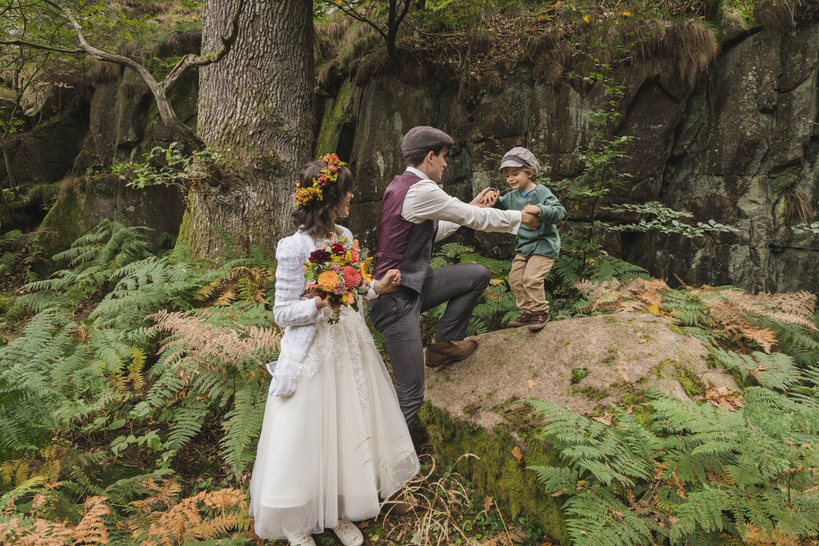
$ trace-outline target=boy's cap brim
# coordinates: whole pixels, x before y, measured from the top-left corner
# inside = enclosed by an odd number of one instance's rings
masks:
[[[526,164],[523,160],[516,158],[510,158],[506,157],[508,158],[504,158],[500,165],[499,170],[503,170],[505,168],[532,168],[531,166]]]

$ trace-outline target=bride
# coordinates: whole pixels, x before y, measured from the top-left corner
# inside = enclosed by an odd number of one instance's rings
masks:
[[[329,303],[320,297],[305,293],[304,265],[310,253],[330,241],[353,238],[351,232],[334,221],[348,216],[353,184],[352,175],[335,154],[329,154],[305,167],[297,182],[295,221],[299,230],[279,242],[276,253],[277,263],[274,311],[275,322],[284,329],[279,360],[268,365],[272,380],[250,486],[251,506],[257,536],[268,539],[287,538],[291,545],[316,546],[311,534],[331,528],[345,546],[359,546],[364,538],[353,521],[375,517],[380,511],[379,496],[386,499],[417,473],[420,466],[391,382],[361,313],[343,306],[338,323],[328,323]],[[396,289],[401,273],[392,269],[370,287],[368,298]]]

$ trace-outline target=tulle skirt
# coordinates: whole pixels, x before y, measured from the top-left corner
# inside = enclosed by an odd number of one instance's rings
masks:
[[[343,308],[339,324],[328,324],[325,318],[321,320],[293,395],[288,398],[268,397],[250,488],[251,502],[250,511],[255,520],[255,533],[262,538],[279,538],[305,531],[316,533],[336,526],[342,516],[354,521],[375,517],[380,511],[379,496],[386,499],[419,471],[419,463],[389,376],[362,317],[351,309]]]

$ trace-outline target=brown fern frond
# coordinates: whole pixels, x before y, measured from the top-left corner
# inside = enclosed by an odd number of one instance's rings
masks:
[[[32,525],[24,525],[20,519],[13,519],[5,523],[0,523],[0,544],[6,544],[20,546],[64,546],[71,538],[72,530],[59,523],[38,519]]]
[[[816,302],[816,296],[806,291],[774,294],[762,293],[753,295],[743,291],[734,289],[720,290],[719,295],[725,300],[735,305],[743,311],[753,316],[769,318],[778,321],[802,326],[806,328],[815,330],[816,326],[813,320]]]
[[[754,327],[744,318],[742,309],[732,301],[718,297],[702,298],[702,300],[708,307],[708,313],[711,318],[716,321],[722,330],[738,340],[746,339],[754,342],[761,346],[766,353],[770,353],[777,341],[776,335],[773,331]]]
[[[90,544],[109,544],[109,534],[103,518],[112,513],[111,509],[105,502],[108,497],[98,496],[88,497],[85,503],[86,511],[82,519],[72,532],[75,539],[74,546]]]
[[[608,309],[614,309],[617,303],[623,299],[623,295],[620,291],[622,285],[619,280],[615,279],[597,282],[588,280],[583,280],[575,284],[574,287],[583,294],[589,303],[587,308],[592,311]]]
[[[230,270],[227,277],[210,283],[198,291],[199,297],[211,305],[227,306],[239,299],[249,299],[258,303],[267,303],[266,292],[274,277],[273,271],[268,268],[237,266]]]
[[[157,323],[149,331],[161,331],[173,334],[172,338],[159,349],[161,353],[169,352],[174,358],[183,355],[177,363],[181,368],[186,360],[208,370],[219,369],[225,365],[238,367],[240,363],[253,357],[261,351],[271,351],[277,348],[281,333],[274,329],[255,326],[248,329],[247,333],[228,328],[217,327],[206,322],[207,314],[202,312],[200,316],[178,312],[171,313],[161,311],[148,317]]]
[[[129,503],[139,511],[147,514],[155,511],[159,505],[164,509],[171,508],[176,502],[176,498],[181,490],[181,486],[176,480],[172,479],[161,482],[161,483],[152,478],[149,478],[143,481],[143,487],[153,494],[149,497],[138,501],[134,501]]]
[[[241,490],[228,488],[216,491],[203,491],[191,497],[183,499],[177,503],[173,497],[179,491],[178,484],[165,485],[153,481],[146,482],[146,486],[164,494],[153,496],[154,503],[147,503],[150,499],[134,503],[142,511],[150,510],[157,505],[158,498],[168,507],[163,511],[154,511],[149,514],[151,521],[143,545],[172,545],[185,543],[194,539],[205,540],[227,535],[232,532],[243,531],[249,528],[249,517],[246,513],[247,497]],[[134,530],[134,537],[143,534],[138,530]]]
[[[647,310],[654,306],[659,307],[662,303],[662,291],[670,289],[664,281],[657,279],[642,279],[637,278],[624,281],[613,279],[597,282],[586,280],[576,283],[575,287],[584,295],[589,302],[587,309],[592,311],[616,309],[620,311],[637,310]]]

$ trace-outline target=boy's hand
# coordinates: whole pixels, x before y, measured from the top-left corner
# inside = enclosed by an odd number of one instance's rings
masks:
[[[522,219],[521,223],[527,227],[534,229],[538,229],[541,223],[539,217],[530,213],[529,213],[524,210],[522,215]]]
[[[536,205],[530,204],[528,204],[521,210],[525,213],[531,214],[539,217],[541,213],[541,209]]]

